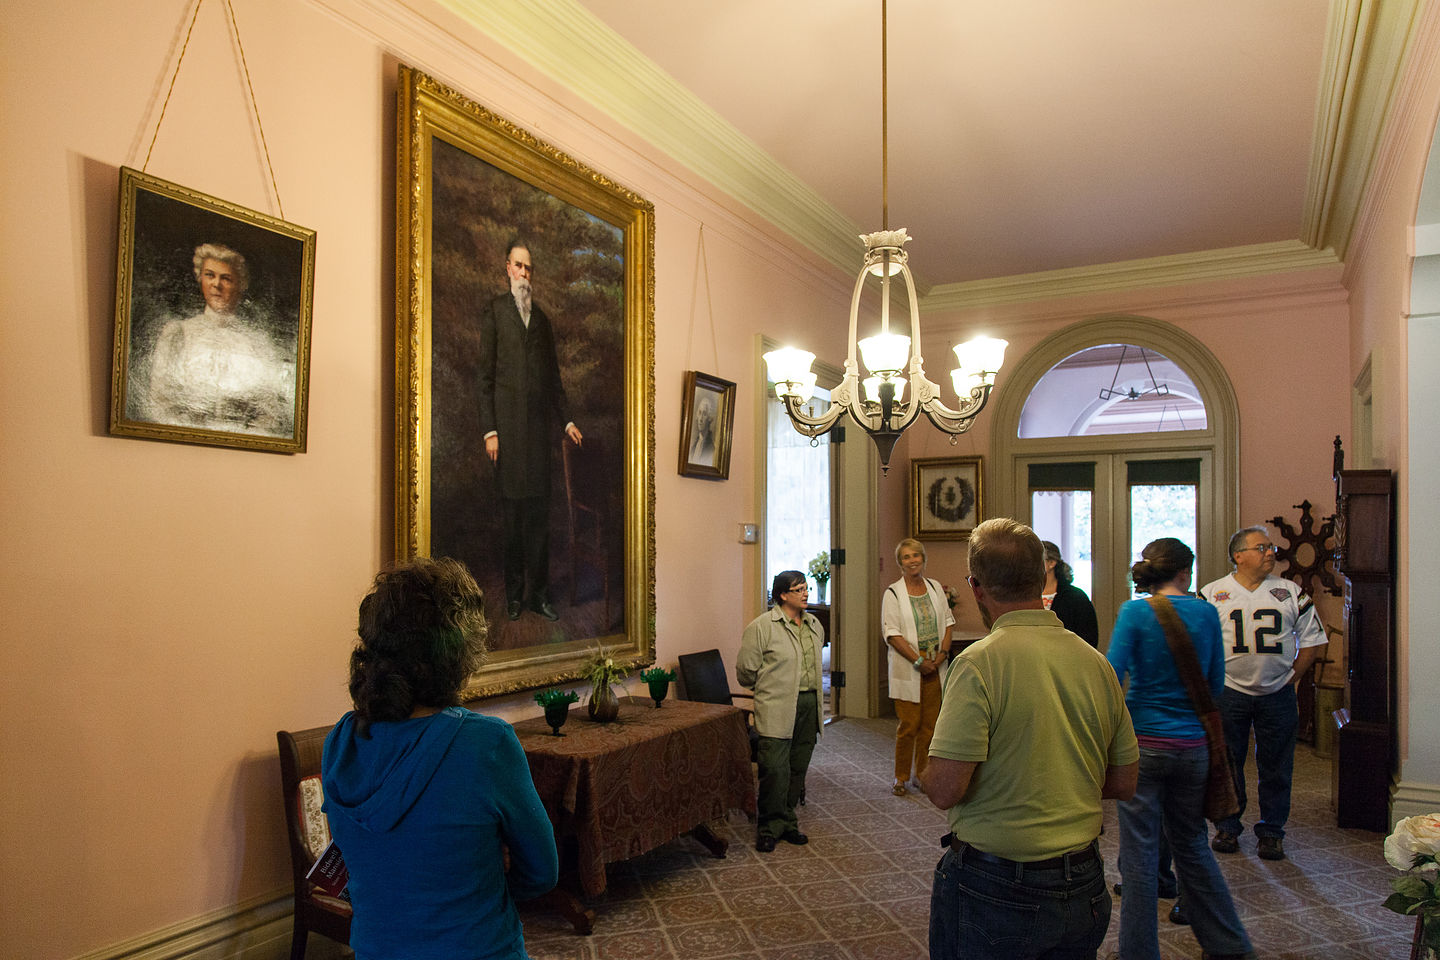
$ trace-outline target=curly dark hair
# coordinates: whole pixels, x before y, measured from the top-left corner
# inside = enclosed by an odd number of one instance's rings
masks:
[[[362,733],[373,722],[407,719],[416,707],[440,708],[457,705],[465,681],[478,669],[486,648],[487,629],[482,592],[463,563],[452,558],[418,558],[400,562],[378,574],[368,595],[360,603],[358,625],[359,641],[351,653],[349,689]]]
[[[1159,587],[1174,580],[1180,573],[1193,567],[1194,559],[1193,551],[1183,542],[1173,536],[1150,541],[1142,551],[1142,559],[1131,567],[1131,578],[1137,591],[1152,593]]]
[[[1060,547],[1053,542],[1047,540],[1042,542],[1047,560],[1052,560],[1056,563],[1053,572],[1057,585],[1068,585],[1074,582],[1073,568],[1063,559]]]

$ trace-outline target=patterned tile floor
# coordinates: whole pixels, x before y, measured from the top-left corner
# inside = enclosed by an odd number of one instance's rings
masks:
[[[812,765],[800,824],[812,841],[802,848],[783,844],[766,856],[753,851],[753,827],[743,815],[733,814],[720,831],[732,841],[728,858],[716,860],[687,838],[610,868],[608,892],[590,904],[598,915],[592,936],[576,936],[563,919],[524,911],[527,949],[536,960],[730,960],[907,960],[926,957],[930,881],[945,826],[943,815],[921,797],[894,798],[888,790],[894,720],[845,720],[828,726]],[[1302,745],[1297,752],[1292,819],[1286,830],[1287,861],[1269,862],[1256,858],[1253,833],[1242,838],[1240,854],[1217,855],[1259,956],[1304,960],[1406,960],[1413,926],[1380,906],[1395,872],[1384,863],[1381,834],[1336,828],[1329,804],[1330,764]],[[1195,960],[1201,953],[1188,928],[1169,924],[1162,916],[1159,924],[1163,960]],[[1108,803],[1101,845],[1111,882],[1118,879],[1115,805]],[[1118,900],[1102,956],[1115,949],[1119,920]],[[1249,765],[1250,795],[1255,796],[1253,762]]]

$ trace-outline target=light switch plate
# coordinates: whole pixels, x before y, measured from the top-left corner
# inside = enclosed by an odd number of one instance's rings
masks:
[[[740,528],[739,543],[754,543],[758,542],[758,524],[754,523],[740,523]]]

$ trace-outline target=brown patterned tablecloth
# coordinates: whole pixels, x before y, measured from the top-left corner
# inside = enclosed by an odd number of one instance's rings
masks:
[[[756,811],[756,784],[750,761],[748,736],[743,712],[734,707],[667,699],[658,710],[649,699],[623,698],[619,718],[606,725],[589,720],[584,707],[573,708],[559,738],[552,735],[542,716],[513,725],[530,764],[533,780],[562,845],[572,838],[578,850],[578,879],[584,895],[595,896],[606,889],[605,865],[647,852],[732,809]]]

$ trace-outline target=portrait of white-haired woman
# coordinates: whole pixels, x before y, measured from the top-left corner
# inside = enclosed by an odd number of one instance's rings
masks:
[[[194,248],[193,271],[204,308],[188,318],[168,320],[161,329],[150,357],[148,387],[139,417],[153,422],[274,437],[288,437],[294,433],[295,354],[275,341],[257,307],[245,303],[251,277],[245,256],[226,245],[206,242]]]

